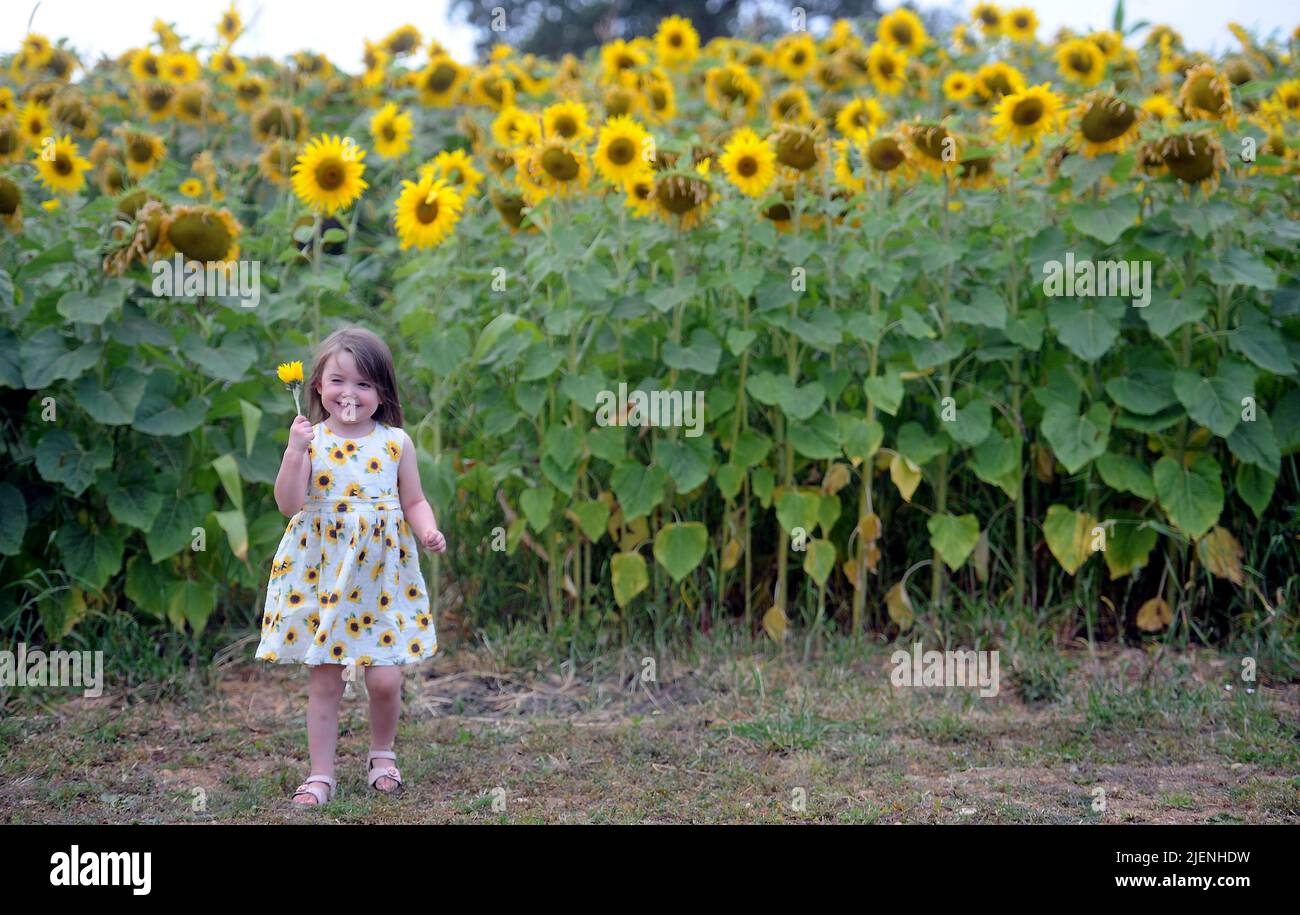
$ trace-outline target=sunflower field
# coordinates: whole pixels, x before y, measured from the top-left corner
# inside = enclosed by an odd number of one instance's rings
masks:
[[[1300,567],[1300,195],[1300,32],[1265,40],[1234,26],[1239,47],[1217,59],[1188,48],[1173,27],[1142,24],[1086,34],[1041,35],[1034,11],[980,4],[970,22],[938,35],[908,10],[756,42],[723,37],[703,44],[689,21],[669,15],[655,34],[610,42],[581,58],[540,59],[503,45],[469,66],[410,25],[363,45],[364,70],[349,73],[311,50],[284,61],[240,55],[241,19],[233,5],[209,35],[186,38],[160,20],[142,45],[91,63],[68,42],[32,32],[0,54],[0,398],[7,471],[0,487],[1,618],[7,635],[56,642],[107,618],[194,636],[213,624],[255,629],[270,559],[286,523],[271,494],[293,413],[274,366],[302,359],[337,325],[361,323],[390,342],[425,490],[450,547],[428,570],[442,609],[473,625],[529,619],[588,645],[652,631],[658,637],[732,622],[780,641],[793,631],[892,634],[979,618],[984,641],[1029,628],[1068,638],[1258,639],[1296,647]],[[184,283],[159,294],[160,267],[174,264],[199,277],[257,277],[252,299]],[[684,408],[674,422],[637,421],[636,393]]]

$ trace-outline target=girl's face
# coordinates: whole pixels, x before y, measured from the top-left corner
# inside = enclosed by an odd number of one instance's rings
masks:
[[[359,374],[353,355],[345,350],[330,356],[326,363],[318,388],[324,408],[333,419],[346,422],[348,414],[345,407],[350,397],[355,403],[355,422],[363,422],[374,414],[380,403],[376,386]]]

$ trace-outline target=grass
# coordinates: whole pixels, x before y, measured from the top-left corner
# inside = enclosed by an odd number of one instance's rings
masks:
[[[235,651],[228,662],[194,672],[159,663],[165,688],[110,679],[103,697],[58,699],[53,692],[13,691],[0,699],[0,823],[198,822],[665,823],[1279,823],[1300,820],[1300,686],[1284,682],[1261,683],[1251,694],[1234,681],[1238,660],[1207,650],[1167,653],[1115,648],[1054,652],[1028,643],[1010,651],[999,695],[984,699],[975,690],[893,688],[889,679],[891,646],[860,641],[852,649],[834,640],[804,663],[802,643],[780,648],[721,631],[670,657],[642,645],[607,652],[587,662],[554,661],[542,634],[491,632],[474,645],[461,641],[425,670],[407,672],[397,748],[408,791],[398,799],[367,794],[362,774],[369,722],[364,697],[343,700],[336,796],[324,809],[292,809],[287,797],[306,774],[304,671],[260,666]],[[642,679],[647,656],[655,660],[655,679]],[[1092,809],[1100,789],[1106,810]]]

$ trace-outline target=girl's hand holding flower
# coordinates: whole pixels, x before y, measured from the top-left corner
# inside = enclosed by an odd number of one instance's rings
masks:
[[[297,452],[305,453],[314,436],[314,431],[311,422],[305,416],[299,415],[294,418],[290,428],[289,447]]]

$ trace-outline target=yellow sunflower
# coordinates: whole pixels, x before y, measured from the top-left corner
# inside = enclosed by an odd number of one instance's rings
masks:
[[[454,104],[466,72],[464,68],[446,54],[431,58],[423,70],[413,75],[414,83],[420,94],[420,102],[426,106],[442,108],[449,107]]]
[[[975,5],[971,14],[972,22],[978,24],[985,37],[994,38],[1000,35],[1004,24],[1004,14],[996,5],[991,3],[982,2]]]
[[[747,117],[752,117],[763,92],[745,67],[738,64],[728,64],[723,66],[711,68],[706,72],[705,95],[710,106],[727,114],[736,109],[744,109]]]
[[[367,184],[362,178],[366,166],[361,161],[366,152],[352,143],[345,143],[340,137],[322,134],[309,141],[293,167],[292,183],[296,195],[308,206],[330,215],[341,208],[345,208],[358,198]]]
[[[855,172],[855,164],[852,157],[863,148],[847,140],[842,139],[833,141],[834,161],[833,169],[836,183],[850,194],[857,194],[866,191],[866,180]]]
[[[507,147],[527,145],[540,139],[542,135],[542,128],[535,115],[522,109],[513,106],[509,106],[502,109],[493,122],[491,128],[493,137],[500,146]]]
[[[518,185],[526,198],[534,205],[544,196],[570,196],[585,188],[590,181],[591,171],[587,155],[581,147],[551,139],[541,141],[524,148],[517,156],[516,178]]]
[[[902,178],[908,174],[910,158],[902,141],[898,135],[891,133],[878,135],[867,144],[865,155],[866,162],[875,174],[883,178]]]
[[[950,101],[957,102],[966,99],[974,90],[974,81],[970,74],[963,71],[953,71],[945,77],[942,86],[945,97]]]
[[[51,191],[63,194],[77,193],[85,184],[84,172],[93,168],[93,164],[88,160],[81,157],[77,146],[67,134],[58,139],[51,138],[36,154],[36,164],[40,179]]]
[[[860,143],[864,143],[872,137],[887,120],[887,114],[874,98],[855,98],[840,109],[835,120],[836,128],[843,136]]]
[[[238,258],[241,227],[228,210],[201,206],[176,206],[163,216],[157,252],[160,257],[165,258],[179,252],[185,259],[202,263],[231,263]]]
[[[1001,61],[995,61],[981,66],[975,73],[975,89],[976,101],[981,105],[987,105],[996,102],[1006,95],[1018,93],[1025,89],[1024,78],[1017,69]]]
[[[258,158],[258,169],[263,178],[279,186],[289,186],[291,179],[290,171],[300,152],[300,147],[296,142],[284,139],[276,139],[266,145]]]
[[[218,33],[224,40],[226,45],[230,45],[243,32],[243,22],[232,1],[230,6],[222,15],[216,27]]]
[[[251,117],[251,125],[254,138],[260,143],[265,143],[275,138],[297,139],[306,131],[306,120],[301,108],[286,101],[273,99],[268,101],[254,111]]]
[[[1176,178],[1194,188],[1199,188],[1207,195],[1217,188],[1221,175],[1228,167],[1226,154],[1222,146],[1212,133],[1204,131],[1195,133],[1173,135],[1159,142],[1159,153],[1164,165]]]
[[[160,79],[162,63],[160,58],[148,49],[138,49],[132,55],[129,67],[132,77],[137,81],[146,82]]]
[[[235,83],[234,89],[236,104],[242,111],[250,111],[264,100],[267,94],[267,83],[260,75],[253,74],[244,76]]]
[[[928,42],[928,36],[920,19],[910,10],[899,8],[881,17],[877,25],[877,37],[878,41],[908,56],[919,54]]]
[[[656,69],[643,78],[641,88],[642,106],[648,119],[653,123],[662,124],[669,122],[676,115],[676,98],[672,82],[666,75]]]
[[[178,51],[164,55],[160,63],[160,71],[163,79],[176,84],[185,84],[195,81],[200,77],[202,69],[198,59],[188,52]]]
[[[37,148],[41,147],[43,138],[52,133],[52,123],[49,110],[46,105],[30,100],[24,107],[18,117],[19,134],[27,146]]]
[[[636,71],[649,65],[649,57],[638,47],[619,38],[601,46],[600,54],[601,64],[601,79],[603,83],[628,86],[633,83]]]
[[[1036,146],[1042,136],[1057,126],[1063,101],[1061,97],[1050,90],[1050,83],[1043,83],[1004,97],[997,105],[992,122],[999,137],[1021,144],[1028,142]]]
[[[214,53],[209,60],[208,66],[211,71],[217,73],[220,80],[230,85],[236,85],[246,74],[247,66],[242,59],[226,50],[221,50]]]
[[[1039,24],[1036,14],[1030,7],[1020,7],[1007,12],[1003,22],[1004,33],[1013,41],[1020,43],[1028,43],[1033,41]]]
[[[412,247],[422,250],[436,246],[448,237],[461,215],[463,200],[458,191],[440,178],[428,174],[418,182],[402,181],[403,188],[395,204],[395,222],[401,241],[400,246],[402,250]]]
[[[804,31],[786,37],[774,48],[776,68],[791,82],[800,82],[811,72],[817,60],[816,46],[811,36]]]
[[[476,195],[484,176],[474,165],[472,157],[463,149],[441,151],[432,161],[420,167],[419,176],[422,178],[429,174],[441,178],[461,195],[462,199],[467,200]]]
[[[961,157],[961,144],[957,137],[942,124],[917,122],[906,126],[907,135],[915,155],[908,156],[908,161],[916,164],[932,174],[955,171]]]
[[[601,128],[593,157],[597,171],[609,182],[619,186],[648,165],[646,153],[652,148],[652,138],[640,124],[628,116],[620,116],[609,119]]]
[[[125,160],[129,174],[133,177],[138,178],[148,174],[161,163],[165,156],[165,144],[159,136],[142,131],[119,129],[125,154]]]
[[[369,128],[374,144],[375,151],[379,156],[389,159],[398,158],[409,149],[413,127],[410,113],[398,109],[395,103],[389,102],[373,115],[369,123]]]
[[[1088,87],[1094,86],[1101,81],[1105,72],[1105,56],[1095,43],[1086,39],[1074,39],[1061,44],[1055,51],[1059,71],[1062,77],[1069,81]]]
[[[699,54],[700,42],[698,33],[689,19],[676,15],[672,15],[660,20],[655,36],[656,51],[659,60],[664,66],[674,69],[680,68],[693,62]]]
[[[654,188],[654,172],[648,169],[639,172],[623,184],[625,196],[624,205],[638,217],[647,217],[653,214],[654,210],[653,192]]]
[[[771,145],[748,128],[743,128],[735,133],[724,149],[719,161],[725,175],[744,195],[757,197],[763,194],[776,176],[776,154]]]
[[[771,120],[775,122],[802,124],[812,119],[813,115],[813,107],[807,92],[801,86],[791,86],[784,90],[774,98],[769,108]]]
[[[906,57],[887,45],[877,42],[871,46],[868,52],[868,67],[871,81],[879,93],[886,95],[897,95],[905,86]]]
[[[26,145],[20,131],[15,118],[9,116],[0,118],[0,163],[17,161],[25,151]]]
[[[586,106],[579,101],[565,100],[551,105],[544,109],[542,115],[542,134],[549,138],[553,137],[572,142],[587,142],[594,132],[589,122]]]

